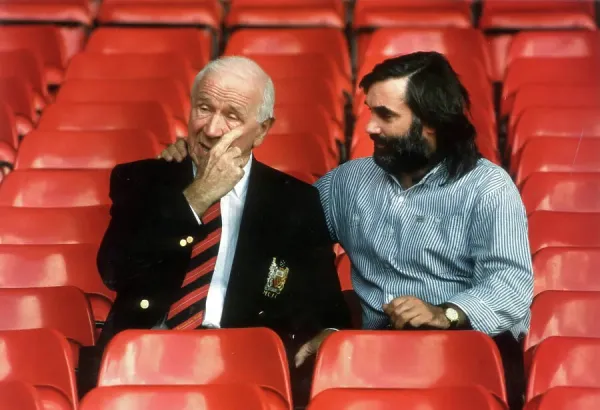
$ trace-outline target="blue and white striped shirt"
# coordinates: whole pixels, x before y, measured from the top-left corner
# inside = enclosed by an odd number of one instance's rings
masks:
[[[454,303],[467,314],[473,328],[493,336],[508,330],[517,338],[528,331],[533,288],[533,272],[528,240],[526,213],[517,188],[504,170],[484,159],[479,160],[475,168],[463,177],[446,184],[447,170],[442,163],[430,171],[420,182],[405,190],[396,179],[383,170],[369,157],[348,162],[329,172],[316,183],[332,238],[345,249],[352,263],[352,283],[363,307],[363,327],[367,329],[384,328],[389,322],[382,310],[382,305],[399,296],[412,295],[431,304]]]

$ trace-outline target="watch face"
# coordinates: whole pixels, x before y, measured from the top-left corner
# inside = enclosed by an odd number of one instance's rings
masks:
[[[445,310],[445,314],[449,321],[454,322],[458,321],[459,317],[459,316],[458,312],[454,309],[452,308],[448,308]]]

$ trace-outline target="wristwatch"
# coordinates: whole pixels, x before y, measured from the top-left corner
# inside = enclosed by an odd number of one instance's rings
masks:
[[[443,306],[444,310],[444,314],[447,319],[450,323],[450,329],[452,329],[456,328],[459,322],[459,317],[460,317],[458,312],[455,308],[446,306]]]

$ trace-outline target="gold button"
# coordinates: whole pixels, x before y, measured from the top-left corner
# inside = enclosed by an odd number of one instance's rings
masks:
[[[181,239],[179,243],[181,247],[183,247],[187,246],[187,242],[186,239]]]
[[[142,299],[140,303],[140,307],[143,309],[147,309],[149,306],[150,305],[148,300],[146,299]]]
[[[193,238],[192,236],[188,236],[186,239],[187,243],[190,244],[193,242]]]

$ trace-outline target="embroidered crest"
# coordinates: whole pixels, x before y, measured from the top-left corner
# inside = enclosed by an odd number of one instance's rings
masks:
[[[289,269],[287,266],[285,261],[281,260],[278,263],[275,257],[274,257],[270,266],[266,284],[264,288],[263,294],[268,297],[273,298],[277,297],[283,290],[289,273]]]

